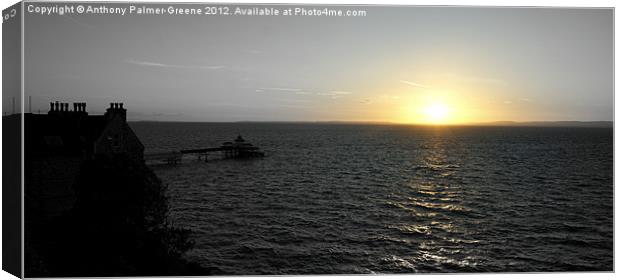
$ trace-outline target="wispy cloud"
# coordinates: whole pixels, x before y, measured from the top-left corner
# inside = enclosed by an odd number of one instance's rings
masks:
[[[411,86],[423,88],[428,88],[432,87],[430,85],[426,85],[418,83],[405,80],[400,80],[400,82]]]
[[[338,95],[347,95],[352,94],[352,92],[346,91],[331,91],[330,93]]]
[[[511,104],[526,103],[531,103],[532,101],[531,99],[525,98],[520,98],[516,99],[511,99],[505,100],[504,99],[503,104],[509,105]]]
[[[342,97],[347,95],[354,94],[350,91],[336,90],[317,92],[315,92],[304,89],[297,88],[279,87],[265,87],[263,88],[259,88],[254,91],[259,93],[268,92],[279,92],[288,94],[305,95],[309,95],[326,96],[330,97],[334,99]]]
[[[327,92],[320,92],[316,93],[316,95],[329,96],[335,96],[348,95],[352,94],[352,92],[344,91],[331,91]]]
[[[207,70],[217,70],[225,68],[225,66],[219,65],[211,65],[207,66],[195,65],[187,65],[167,64],[154,62],[129,59],[124,62],[128,63],[141,66],[154,67],[168,68],[183,69]]]
[[[292,88],[274,87],[269,87],[267,88],[260,88],[260,90],[267,91],[276,91],[293,92],[299,92],[303,91],[302,89]]]

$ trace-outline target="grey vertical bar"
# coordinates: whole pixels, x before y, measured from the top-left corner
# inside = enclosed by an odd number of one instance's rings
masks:
[[[25,89],[24,58],[25,54],[24,49],[25,35],[24,37],[25,28],[24,1],[20,1],[20,26],[21,24],[20,33],[20,83],[20,97],[22,98],[21,107],[22,116],[21,123],[21,151],[20,158],[22,162],[20,166],[21,179],[20,198],[21,198],[20,205],[20,237],[21,241],[20,248],[21,249],[20,256],[20,274],[22,278],[25,278],[25,267],[26,263],[25,248],[25,202],[25,147],[25,117],[23,104],[24,104]]]
[[[22,172],[23,161],[22,152],[23,128],[22,75],[22,7],[21,2],[3,10],[2,55],[3,67],[2,76],[2,92],[4,100],[12,99],[11,103],[4,106],[13,106],[11,115],[4,116],[2,120],[3,124],[3,149],[2,158],[3,162],[2,191],[2,237],[3,241],[2,254],[2,269],[13,275],[21,278],[23,275],[22,271],[23,253],[22,246],[23,242],[22,227],[22,186],[23,181]],[[7,107],[5,111],[9,111]]]

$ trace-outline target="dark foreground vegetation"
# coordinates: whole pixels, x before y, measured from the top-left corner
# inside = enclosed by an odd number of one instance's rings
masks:
[[[153,172],[141,162],[134,162],[128,159],[120,157],[85,161],[80,168],[80,173],[74,184],[76,199],[73,208],[62,215],[49,221],[37,221],[35,215],[27,215],[32,221],[30,230],[33,234],[27,238],[25,253],[26,259],[25,272],[27,277],[49,277],[53,276],[68,277],[133,276],[208,275],[214,273],[213,269],[204,268],[183,259],[182,255],[193,246],[188,236],[190,231],[171,226],[167,221],[168,204],[165,195],[165,187]],[[30,207],[26,201],[26,212],[37,205]]]

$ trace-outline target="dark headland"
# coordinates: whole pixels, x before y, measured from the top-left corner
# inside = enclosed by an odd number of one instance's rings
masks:
[[[144,146],[126,121],[127,112],[122,103],[112,103],[103,115],[89,114],[83,102],[74,103],[72,111],[68,103],[50,103],[50,111],[45,114],[24,113],[25,169],[24,225],[25,277],[95,277],[209,275],[218,270],[214,268],[206,268],[184,259],[184,253],[193,246],[189,230],[176,227],[168,221],[168,200],[166,196],[167,187],[145,163],[143,158]],[[5,125],[19,123],[21,114],[2,117]]]

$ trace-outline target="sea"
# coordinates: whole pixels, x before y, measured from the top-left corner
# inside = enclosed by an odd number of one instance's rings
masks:
[[[131,126],[143,143],[147,154],[219,146],[240,136],[266,153],[262,159],[222,159],[214,152],[206,161],[186,156],[179,165],[153,165],[152,169],[168,187],[170,224],[191,230],[194,247],[185,257],[206,267],[215,267],[225,275],[382,274],[389,273],[613,271],[613,128],[430,126],[324,123],[212,123],[132,122]]]

